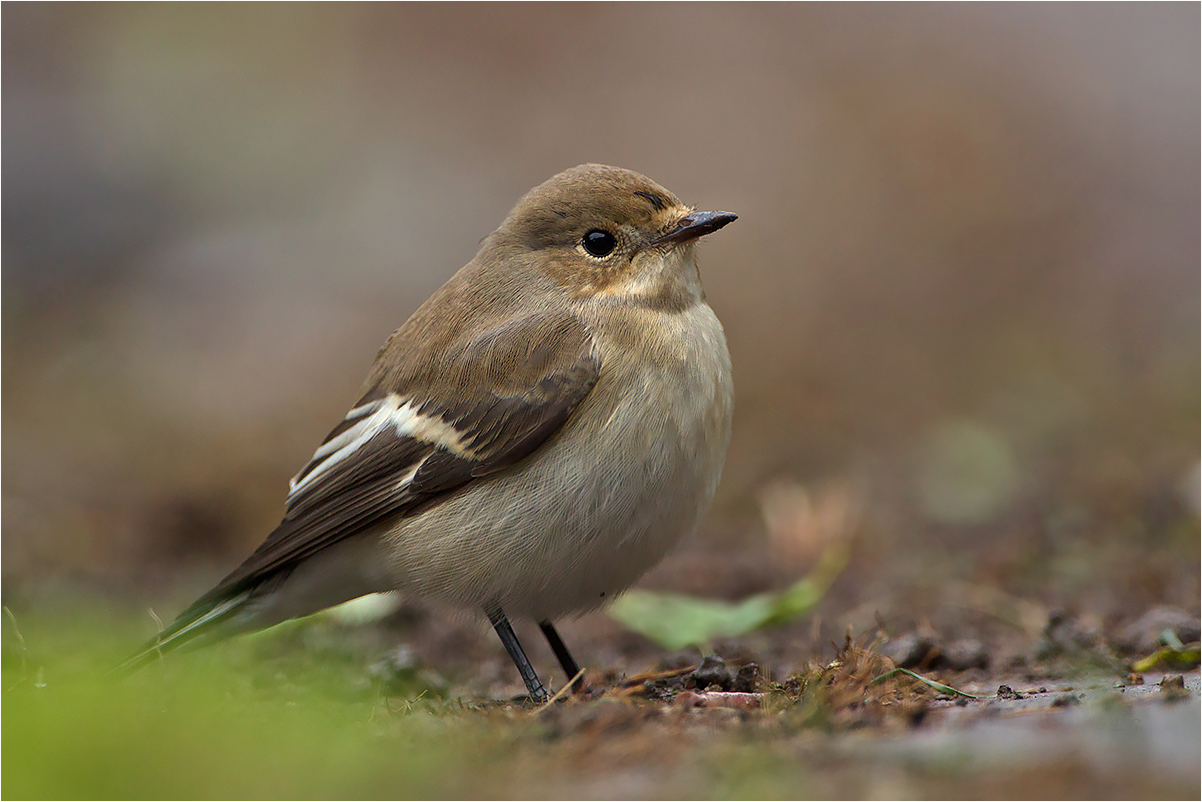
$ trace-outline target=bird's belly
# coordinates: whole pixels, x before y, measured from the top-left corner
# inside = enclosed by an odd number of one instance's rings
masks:
[[[729,437],[730,405],[729,373],[684,365],[685,370],[660,365],[642,366],[639,376],[611,376],[601,381],[570,422],[546,446],[540,457],[472,485],[457,496],[394,528],[387,539],[393,554],[394,579],[400,588],[468,608],[497,603],[510,615],[526,615],[542,620],[595,608],[630,586],[698,525],[716,489]]]

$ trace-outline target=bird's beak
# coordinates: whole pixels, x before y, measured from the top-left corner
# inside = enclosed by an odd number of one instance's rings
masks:
[[[652,241],[651,245],[658,246],[668,244],[677,244],[694,239],[717,230],[737,219],[737,214],[723,211],[713,211],[711,212],[693,212],[681,218],[673,229]]]

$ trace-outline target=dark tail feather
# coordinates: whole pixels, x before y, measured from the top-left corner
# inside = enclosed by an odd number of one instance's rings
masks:
[[[254,589],[246,589],[235,595],[223,598],[212,598],[212,592],[198,600],[176,618],[169,627],[148,642],[134,654],[114,668],[113,674],[128,675],[159,657],[195,641],[207,635],[216,635],[219,628],[237,614],[254,595]]]

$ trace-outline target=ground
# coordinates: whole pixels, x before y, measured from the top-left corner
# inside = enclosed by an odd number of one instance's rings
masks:
[[[1197,796],[1199,788],[1198,615],[1164,604],[1111,622],[1047,608],[1000,592],[950,583],[918,605],[942,608],[942,618],[912,623],[870,610],[866,629],[847,629],[862,611],[839,609],[841,595],[865,584],[872,571],[854,558],[816,610],[792,623],[715,641],[710,648],[666,651],[599,612],[561,625],[560,630],[586,669],[586,689],[535,709],[487,622],[409,603],[376,621],[360,622],[345,614],[321,616],[199,652],[173,655],[127,679],[108,678],[102,671],[148,630],[106,607],[76,608],[68,620],[35,611],[6,615],[4,651],[4,794],[13,797],[254,796],[584,798],[766,797],[1173,798]],[[775,583],[769,561],[695,546],[671,558],[646,584],[688,590],[692,579],[726,577],[717,587],[732,596]],[[536,666],[557,690],[566,682],[532,624],[516,626]]]

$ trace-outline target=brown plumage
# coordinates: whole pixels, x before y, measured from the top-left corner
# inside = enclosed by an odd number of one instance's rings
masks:
[[[734,214],[693,212],[665,189],[635,172],[598,165],[583,165],[555,176],[526,195],[470,262],[424,303],[382,348],[353,408],[293,480],[283,521],[253,554],[128,662],[132,666],[176,646],[272,625],[367,593],[393,589],[488,612],[535,697],[543,690],[510,630],[504,613],[532,616],[541,623],[566,670],[575,665],[549,623],[555,617],[595,607],[628,587],[698,523],[715,489],[729,437],[731,402],[730,364],[721,327],[705,301],[693,255],[695,239],[732,221]]]

